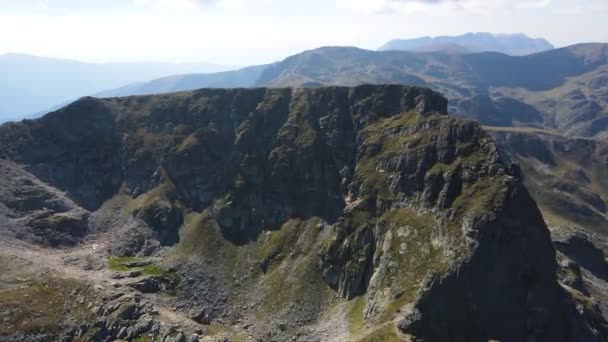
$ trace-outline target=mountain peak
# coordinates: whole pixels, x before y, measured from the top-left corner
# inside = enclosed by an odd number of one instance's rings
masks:
[[[526,55],[551,49],[554,47],[549,42],[541,38],[531,38],[522,33],[508,34],[496,34],[485,32],[470,32],[463,35],[457,36],[450,36],[424,37],[409,39],[396,39],[389,42],[382,46],[378,50],[434,51],[440,51],[449,50],[453,51],[458,50],[462,52],[485,52],[489,51],[500,52],[511,55]]]

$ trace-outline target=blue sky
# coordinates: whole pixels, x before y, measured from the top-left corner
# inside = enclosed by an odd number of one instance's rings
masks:
[[[309,0],[305,1],[285,0],[107,0],[99,1],[65,0],[0,0],[0,53],[15,52],[99,62],[148,60],[182,62],[206,61],[226,65],[245,65],[271,62],[300,51],[326,45],[345,45],[373,49],[394,38],[409,38],[426,35],[450,35],[481,31],[507,33],[522,32],[534,37],[544,37],[559,47],[579,42],[599,41],[608,42],[608,0]]]

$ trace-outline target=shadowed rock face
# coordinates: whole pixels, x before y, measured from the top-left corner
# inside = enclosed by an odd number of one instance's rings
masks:
[[[87,220],[89,215],[88,211],[80,207],[63,193],[52,187],[45,184],[32,175],[10,161],[0,160],[0,172],[2,176],[0,180],[0,216],[6,219],[6,223],[2,224],[2,228],[23,239],[33,240],[38,243],[52,246],[75,243],[87,234]]]
[[[262,89],[244,90],[208,90],[164,96],[101,100],[86,98],[39,120],[3,126],[0,138],[4,156],[28,165],[28,170],[43,180],[65,191],[84,208],[93,210],[123,187],[122,191],[137,196],[170,182],[169,198],[178,199],[187,207],[199,210],[210,207],[213,215],[221,224],[225,236],[231,240],[243,242],[255,238],[263,226],[278,227],[292,216],[302,217],[321,216],[333,222],[344,207],[340,170],[353,167],[357,130],[371,120],[396,114],[405,109],[422,112],[446,112],[446,99],[426,89],[395,86],[376,87],[363,86],[356,88],[330,88],[319,90]],[[144,215],[154,210],[144,210]]]
[[[28,165],[28,170],[42,180],[58,188],[69,192],[71,197],[83,207],[89,209],[96,209],[108,198],[117,192],[121,182],[120,137],[112,114],[104,103],[91,98],[86,98],[50,115],[34,121],[30,120],[19,123],[10,123],[2,126],[1,140],[2,149],[1,156]]]
[[[186,93],[100,100],[89,97],[36,121],[0,126],[0,151],[2,159],[50,187],[62,191],[77,209],[67,206],[60,211],[93,211],[94,222],[111,222],[123,231],[147,226],[147,238],[188,251],[190,262],[200,253],[207,259],[205,267],[193,267],[197,277],[213,279],[213,284],[233,283],[238,271],[251,273],[256,262],[262,270],[255,280],[270,287],[293,277],[307,276],[274,291],[300,296],[292,302],[306,308],[306,323],[317,321],[332,305],[325,293],[331,288],[344,298],[362,302],[361,314],[368,327],[398,323],[399,332],[427,340],[478,341],[497,340],[599,340],[604,328],[591,319],[596,312],[578,313],[571,298],[557,285],[555,255],[547,229],[536,206],[521,183],[519,168],[503,163],[495,145],[478,124],[447,116],[447,100],[437,93],[419,87],[366,85],[353,88],[200,90]],[[118,220],[111,221],[104,216],[108,201],[118,194],[134,197]],[[121,243],[131,246],[128,254],[138,253],[145,243],[125,235]],[[283,312],[291,300],[267,291],[268,298]],[[240,292],[244,301],[257,301],[250,292]],[[199,220],[193,225],[187,214],[197,213]],[[236,299],[222,295],[219,306]],[[263,315],[274,318],[278,314],[272,310]],[[219,240],[211,236],[216,228],[220,234]],[[234,272],[224,278],[224,267]],[[199,288],[192,283],[185,292]],[[15,187],[10,181],[3,188]]]
[[[608,264],[602,250],[597,248],[583,236],[574,235],[564,241],[556,241],[555,245],[558,250],[573,260],[578,264],[591,272],[601,280],[608,281]]]

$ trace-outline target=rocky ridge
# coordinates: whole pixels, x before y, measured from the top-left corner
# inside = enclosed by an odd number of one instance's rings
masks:
[[[543,218],[523,184],[518,166],[504,163],[492,139],[476,123],[448,116],[446,98],[428,89],[394,85],[378,86],[366,85],[352,88],[336,87],[312,89],[207,89],[166,95],[103,99],[86,98],[37,120],[0,126],[1,167],[17,176],[0,183],[0,227],[4,236],[63,248],[104,241],[105,268],[148,275],[132,286],[157,305],[164,303],[204,325],[242,326],[250,338],[262,340],[371,340],[406,339],[470,341],[505,340],[602,340],[606,327],[597,307],[582,304],[557,283],[555,253]],[[112,328],[93,340],[121,339],[131,325],[105,316]],[[129,338],[154,335],[151,328],[131,331]],[[138,263],[152,255],[158,259],[152,266]],[[190,331],[175,329],[175,336]],[[333,329],[323,324],[329,318]]]
[[[608,45],[600,43],[589,43],[570,46],[525,56],[508,56],[500,53],[488,52],[468,54],[443,52],[372,51],[349,47],[324,47],[302,52],[270,65],[252,68],[258,73],[252,76],[251,69],[215,74],[184,75],[161,79],[98,94],[103,97],[149,94],[196,89],[204,87],[292,87],[353,86],[370,83],[379,84],[405,84],[429,87],[444,94],[450,100],[450,113],[476,120],[485,125],[518,127],[531,126],[554,130],[571,137],[585,137],[602,139],[606,137],[608,80]]]

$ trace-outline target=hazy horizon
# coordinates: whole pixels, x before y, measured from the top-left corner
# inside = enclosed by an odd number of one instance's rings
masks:
[[[323,46],[354,46],[372,50],[393,39],[404,39],[424,36],[457,35],[469,32],[522,33],[534,38],[543,37],[558,47],[585,42],[608,42],[608,31],[604,28],[608,16],[608,3],[601,0],[590,0],[584,5],[572,0],[521,0],[517,1],[497,0],[340,0],[330,1],[312,0],[307,2],[266,0],[111,0],[99,4],[72,0],[23,0],[19,2],[0,0],[0,31],[19,33],[0,36],[0,54],[16,53],[97,63],[104,62],[155,62],[206,63],[230,66],[242,66],[274,62],[295,53]]]

